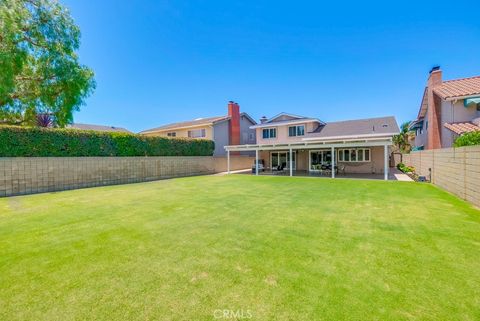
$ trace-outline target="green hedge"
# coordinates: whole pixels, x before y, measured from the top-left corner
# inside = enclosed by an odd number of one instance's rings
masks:
[[[214,146],[214,141],[182,138],[148,137],[132,134],[91,131],[68,129],[50,129],[6,126],[0,127],[0,157],[70,157],[93,156],[213,156]]]
[[[472,132],[466,133],[462,135],[455,140],[454,145],[456,147],[469,146],[476,145],[480,145],[480,131],[476,131]]]

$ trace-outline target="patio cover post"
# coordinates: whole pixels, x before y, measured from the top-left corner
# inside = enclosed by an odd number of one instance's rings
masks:
[[[256,155],[255,166],[255,175],[258,175],[259,166],[258,165],[258,149],[255,150]]]
[[[335,178],[335,151],[334,153],[335,148],[333,147],[331,147],[331,162],[332,160],[331,172],[332,178]]]
[[[384,180],[388,180],[388,173],[389,169],[388,162],[388,146],[386,143],[384,146]]]
[[[230,150],[227,150],[227,173],[230,174]]]
[[[290,165],[289,163],[290,167],[289,169],[290,171],[290,176],[293,176],[293,160],[292,149],[291,147],[289,151],[290,155]]]

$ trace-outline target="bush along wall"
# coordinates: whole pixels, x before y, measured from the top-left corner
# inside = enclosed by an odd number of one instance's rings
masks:
[[[476,131],[472,132],[466,133],[461,136],[460,136],[455,140],[454,145],[456,147],[471,146],[476,145],[480,145],[480,131]]]
[[[133,134],[90,131],[69,129],[50,129],[7,126],[0,126],[0,157],[71,157],[94,156],[213,156],[214,142],[209,140],[200,139],[153,137],[147,137]]]

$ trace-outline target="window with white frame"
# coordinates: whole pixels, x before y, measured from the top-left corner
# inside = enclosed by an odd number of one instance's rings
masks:
[[[167,132],[167,136],[170,137],[176,137],[176,132]]]
[[[338,161],[341,162],[370,162],[371,156],[370,158],[371,152],[369,148],[351,148],[349,149],[339,149],[338,152]]]
[[[321,170],[324,165],[330,165],[332,161],[331,156],[332,155],[331,150],[319,150],[317,151],[313,150],[315,151],[310,151],[310,170],[312,171]]]
[[[199,138],[206,137],[206,130],[204,129],[197,129],[195,130],[189,130],[188,133],[188,137],[191,138]]]
[[[263,128],[262,135],[263,139],[267,139],[276,138],[276,128],[265,128],[264,130]]]
[[[300,136],[304,136],[305,134],[305,126],[303,125],[298,125],[296,126],[289,126],[288,131],[289,129],[289,136],[291,137]]]

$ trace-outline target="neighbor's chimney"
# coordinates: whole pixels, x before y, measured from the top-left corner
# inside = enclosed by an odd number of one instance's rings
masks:
[[[266,120],[268,120],[266,116],[262,116],[260,119],[260,123],[262,124],[266,122],[268,121]]]
[[[240,108],[238,104],[232,101],[229,101],[228,106],[228,116],[230,117],[229,126],[229,145],[240,145],[240,112],[239,110]]]
[[[439,66],[434,66],[429,73],[429,77],[427,83],[428,88],[427,95],[428,108],[427,113],[428,126],[427,133],[427,149],[436,149],[441,148],[441,98],[434,93],[434,88],[442,84],[442,72]]]

